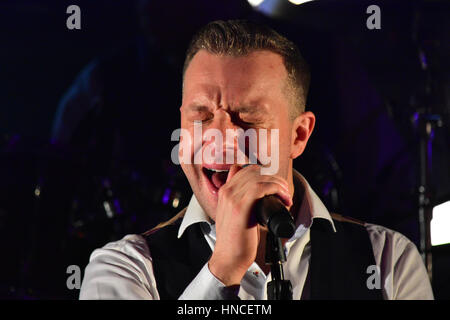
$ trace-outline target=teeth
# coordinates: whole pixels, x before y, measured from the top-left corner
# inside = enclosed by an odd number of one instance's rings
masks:
[[[208,170],[216,172],[227,172],[230,170],[224,170],[212,169],[208,169]]]

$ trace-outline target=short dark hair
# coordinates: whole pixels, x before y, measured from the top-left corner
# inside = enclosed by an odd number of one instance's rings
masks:
[[[209,23],[198,31],[191,41],[187,51],[183,69],[183,77],[191,61],[197,52],[203,49],[213,54],[237,56],[244,56],[254,51],[261,50],[267,50],[278,54],[282,57],[288,76],[288,87],[293,95],[293,101],[294,109],[291,114],[294,118],[304,111],[305,105],[310,83],[310,73],[308,65],[302,56],[299,49],[294,43],[267,26],[258,24],[247,20],[231,20],[225,21],[217,20]]]

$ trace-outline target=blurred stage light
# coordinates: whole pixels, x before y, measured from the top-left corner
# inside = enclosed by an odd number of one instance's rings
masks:
[[[254,7],[256,7],[260,5],[264,0],[248,0],[249,4]]]
[[[269,17],[277,19],[282,19],[284,20],[290,17],[289,19],[297,19],[299,11],[303,9],[303,7],[309,7],[309,4],[319,4],[319,1],[307,0],[247,0],[254,10],[259,12]]]
[[[287,0],[293,4],[298,5],[308,2],[309,2],[314,0]]]
[[[450,201],[448,201],[434,207],[433,210],[433,217],[430,224],[431,238],[431,242],[432,246],[440,245],[450,243]]]

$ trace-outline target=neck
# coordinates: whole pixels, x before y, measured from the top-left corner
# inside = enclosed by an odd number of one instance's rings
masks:
[[[305,189],[302,183],[297,182],[296,184],[292,179],[293,196],[292,199],[293,199],[293,203],[289,210],[295,222],[297,221],[301,205],[302,205],[302,201],[304,197]]]

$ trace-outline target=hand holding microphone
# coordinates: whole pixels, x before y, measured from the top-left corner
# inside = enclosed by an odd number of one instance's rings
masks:
[[[215,219],[216,229],[216,244],[209,263],[210,271],[227,286],[239,284],[246,271],[255,260],[258,250],[261,225],[266,225],[276,236],[289,237],[294,228],[292,219],[286,207],[293,205],[287,181],[283,178],[275,175],[261,175],[259,166],[254,165],[243,167],[233,165],[230,169],[226,182],[219,190]]]
[[[254,210],[258,223],[264,226],[267,226],[270,232],[275,236],[281,238],[290,238],[294,235],[295,231],[295,225],[292,216],[286,208],[278,197],[274,195],[268,195],[256,201],[255,205]]]
[[[293,236],[295,232],[295,225],[292,216],[283,204],[281,200],[277,196],[273,195],[267,195],[262,198],[256,201],[253,211],[256,216],[257,222],[263,226],[266,226],[273,235],[280,238],[289,238]],[[245,168],[251,164],[247,164],[242,167]]]

